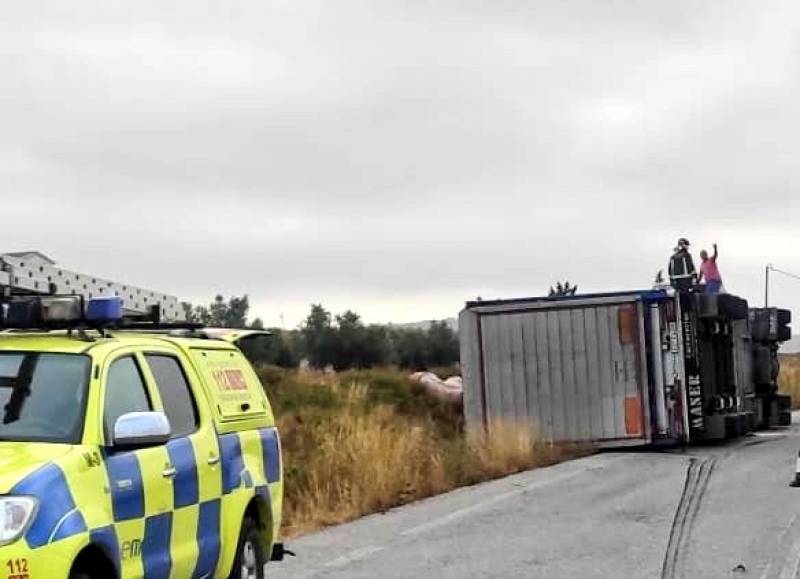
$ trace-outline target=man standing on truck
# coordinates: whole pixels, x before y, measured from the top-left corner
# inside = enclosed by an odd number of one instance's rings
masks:
[[[702,260],[698,282],[705,280],[705,294],[716,294],[720,293],[722,286],[722,279],[717,265],[718,251],[717,244],[713,243],[714,253],[710,258],[706,250],[702,250],[700,255]]]
[[[693,287],[697,279],[697,274],[692,257],[689,251],[690,242],[685,238],[680,238],[674,253],[670,258],[669,267],[669,276],[671,285],[676,289],[680,291],[687,291]]]

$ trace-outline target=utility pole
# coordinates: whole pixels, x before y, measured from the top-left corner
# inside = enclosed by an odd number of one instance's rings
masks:
[[[769,307],[769,280],[770,272],[772,268],[772,264],[767,264],[765,270],[765,298],[764,307],[767,308]]]

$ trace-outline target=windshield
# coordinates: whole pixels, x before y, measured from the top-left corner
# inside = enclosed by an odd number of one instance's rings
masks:
[[[90,359],[85,355],[29,352],[0,352],[0,410],[2,417],[0,424],[0,440],[78,443],[81,436],[90,365]]]

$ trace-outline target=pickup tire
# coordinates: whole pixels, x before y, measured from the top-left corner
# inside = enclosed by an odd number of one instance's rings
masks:
[[[118,576],[113,564],[99,548],[90,546],[83,550],[76,559],[69,573],[69,579],[110,579]]]
[[[245,516],[241,529],[235,559],[229,579],[265,579],[264,568],[268,560],[263,535],[256,522],[249,516]]]

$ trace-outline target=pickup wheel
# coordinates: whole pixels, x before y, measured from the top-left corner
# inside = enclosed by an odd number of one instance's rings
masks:
[[[265,579],[264,568],[267,562],[266,548],[264,544],[263,536],[257,524],[251,517],[247,516],[243,521],[233,568],[229,579]]]
[[[88,547],[76,559],[69,573],[69,579],[106,579],[117,576],[114,566],[108,558],[98,548]]]

